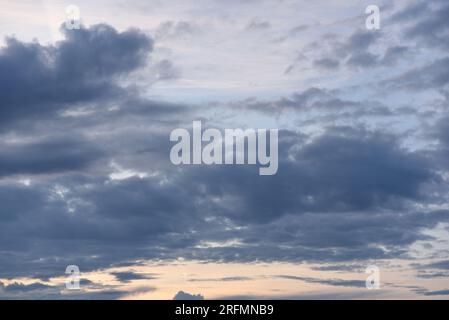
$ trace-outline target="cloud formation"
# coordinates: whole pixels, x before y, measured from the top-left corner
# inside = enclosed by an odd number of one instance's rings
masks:
[[[77,264],[86,272],[151,260],[171,261],[180,258],[213,262],[297,262],[327,264],[314,270],[323,272],[338,271],[338,262],[361,266],[372,260],[417,259],[411,247],[424,241],[436,249],[442,242],[432,230],[448,225],[447,178],[449,148],[448,121],[448,58],[444,51],[445,45],[447,6],[441,0],[431,6],[424,0],[386,11],[392,28],[390,36],[385,31],[371,32],[352,27],[352,20],[344,19],[344,27],[333,34],[323,24],[285,25],[268,17],[245,16],[236,28],[245,41],[264,35],[264,44],[279,59],[278,49],[289,48],[292,68],[284,75],[285,63],[278,72],[287,80],[301,70],[305,77],[275,94],[261,89],[258,96],[233,97],[217,95],[216,100],[199,103],[172,98],[185,89],[183,85],[202,82],[188,73],[202,69],[219,70],[226,57],[224,48],[237,55],[236,49],[217,35],[207,46],[217,45],[217,66],[199,64],[192,68],[178,69],[169,45],[180,50],[186,40],[192,42],[210,32],[203,24],[184,20],[164,22],[153,29],[155,41],[139,28],[120,32],[108,24],[98,24],[76,30],[61,30],[64,39],[48,45],[8,37],[0,51],[0,221],[0,279],[33,278],[43,282],[0,284],[0,297],[31,297],[41,291],[59,299],[61,289],[47,284],[50,278],[63,276],[66,265]],[[280,128],[279,171],[275,176],[260,177],[252,166],[208,166],[174,167],[169,160],[169,133],[173,129],[190,125],[196,118],[215,128],[270,126]],[[280,275],[282,279],[358,289],[365,285],[363,281]],[[439,257],[439,261],[426,264],[416,277],[439,278],[448,269],[443,248],[429,258]],[[140,280],[155,280],[157,275],[128,271],[110,273],[123,285]],[[130,293],[120,288],[106,287],[94,294],[85,293],[79,297],[118,298]],[[152,91],[155,82],[177,80],[164,100]],[[200,280],[234,282],[255,280],[249,277],[228,276]],[[425,296],[448,294],[443,290],[427,289],[414,291]],[[175,299],[203,299],[203,295],[193,295],[179,291]],[[297,41],[309,32],[317,32],[317,42]],[[240,7],[255,5],[250,1],[231,5]],[[241,70],[234,70],[233,78],[239,78]],[[210,23],[210,29],[215,31],[219,23]],[[404,57],[411,59],[417,63],[404,63]],[[262,62],[257,67],[267,74]],[[154,55],[157,59],[149,66],[148,62]]]
[[[38,120],[43,116],[49,115],[80,103],[94,102],[99,99],[116,99],[124,89],[117,83],[120,76],[124,76],[144,65],[148,58],[148,54],[153,50],[153,40],[138,30],[131,30],[120,33],[110,26],[104,24],[100,24],[77,30],[67,30],[61,26],[61,32],[65,34],[65,39],[53,45],[44,46],[36,42],[30,43],[25,43],[13,38],[6,38],[6,46],[0,50],[0,93],[2,97],[0,101],[0,120],[3,125],[22,119],[33,120]]]

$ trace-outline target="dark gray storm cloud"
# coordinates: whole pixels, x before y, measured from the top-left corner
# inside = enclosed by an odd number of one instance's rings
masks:
[[[82,272],[129,264],[141,259],[174,259],[182,257],[207,261],[293,261],[327,263],[332,267],[341,262],[355,264],[364,260],[410,258],[408,247],[419,240],[435,240],[422,232],[448,220],[449,213],[437,206],[448,201],[442,172],[448,168],[444,158],[449,148],[447,110],[437,109],[432,134],[423,134],[419,145],[410,131],[422,132],[421,122],[408,118],[419,113],[419,106],[411,104],[407,109],[385,102],[386,91],[371,99],[358,96],[363,88],[350,89],[357,94],[347,95],[343,89],[319,88],[311,85],[284,97],[263,100],[256,98],[232,104],[228,111],[254,112],[257,118],[285,114],[293,120],[289,130],[280,129],[279,170],[276,176],[260,177],[256,168],[249,166],[214,166],[174,167],[169,160],[169,134],[171,130],[199,118],[221,126],[221,110],[149,100],[137,86],[126,86],[122,80],[143,69],[153,49],[153,40],[138,30],[119,32],[106,24],[64,32],[65,39],[53,45],[25,43],[11,37],[0,51],[0,131],[0,278],[31,277],[43,280],[63,275],[68,264],[79,265]],[[317,55],[314,65],[331,71],[350,65],[352,73],[364,67],[395,66],[406,56],[413,53],[408,44],[399,43],[374,50],[386,34],[364,32],[350,33],[333,41],[334,55]],[[449,84],[447,57],[438,56],[425,63],[402,69],[399,76],[387,75],[390,81],[373,79],[373,87],[379,88],[383,82],[411,94],[428,89],[442,91]],[[398,20],[417,30],[417,36],[406,41],[417,40],[433,9],[421,3],[398,14]],[[29,285],[0,286],[0,297],[48,290],[48,296],[58,296],[59,292],[42,284]],[[158,38],[192,35],[197,31],[191,23],[173,23],[161,25]],[[175,66],[165,59],[156,67],[160,81],[177,77]],[[297,280],[339,286],[361,287],[359,280],[321,280],[302,278]],[[135,280],[150,280],[152,276],[129,272],[115,272],[115,277],[123,283]],[[426,27],[441,36],[446,25],[441,19],[442,11],[433,25]],[[127,294],[118,288],[106,288],[100,297],[116,298]],[[241,277],[226,277],[219,281],[244,281]],[[443,262],[428,269],[448,270]],[[314,134],[304,128],[300,125],[314,125]],[[398,121],[401,130],[388,130]],[[374,118],[386,122],[378,129]],[[189,294],[179,292],[177,298],[190,298]],[[210,243],[232,244],[213,247]]]
[[[29,43],[24,43],[14,38],[6,38],[6,46],[0,49],[0,121],[5,126],[15,120],[25,119],[30,120],[37,120],[44,116],[63,110],[77,103],[94,101],[101,98],[106,99],[116,98],[123,90],[117,83],[118,77],[129,73],[144,65],[153,47],[153,41],[141,32],[137,30],[131,30],[120,33],[108,25],[103,24],[77,30],[61,30],[66,38],[54,45],[43,46],[37,42]]]
[[[431,181],[436,177],[429,169],[428,161],[419,154],[407,152],[399,147],[393,136],[361,131],[348,128],[335,128],[330,130],[308,143],[300,142],[301,137],[290,137],[280,142],[281,157],[278,175],[264,179],[264,183],[258,182],[259,178],[254,176],[252,170],[223,167],[196,171],[187,180],[194,179],[204,187],[205,196],[225,196],[233,198],[239,204],[238,208],[221,208],[227,216],[237,220],[250,220],[261,221],[275,219],[284,214],[292,214],[308,212],[343,212],[374,209],[388,207],[394,202],[398,209],[402,200],[410,199],[417,200],[421,199],[420,185]]]
[[[11,277],[18,274],[32,274],[39,278],[62,269],[68,264],[77,263],[86,271],[120,262],[148,258],[174,258],[178,256],[225,261],[256,260],[275,261],[337,261],[370,258],[383,258],[405,253],[399,248],[424,237],[418,231],[423,227],[431,227],[441,220],[441,215],[411,213],[398,215],[394,210],[407,211],[406,202],[425,200],[420,188],[435,179],[424,157],[400,148],[391,136],[347,129],[332,129],[325,134],[308,141],[292,133],[281,133],[281,169],[277,175],[262,181],[252,167],[214,167],[174,169],[164,172],[164,183],[159,182],[161,177],[134,178],[112,181],[106,178],[67,174],[44,183],[27,186],[2,186],[1,250],[16,253],[2,255],[2,277]],[[234,238],[242,239],[243,247],[210,249],[194,248],[203,241],[226,241]],[[366,250],[367,245],[388,246],[388,253],[378,248]],[[57,257],[39,263],[40,256]],[[235,230],[228,224],[245,227]],[[21,262],[22,268],[13,267]],[[340,217],[335,223],[335,214]]]
[[[93,162],[101,157],[102,153],[97,146],[86,140],[61,135],[56,138],[46,138],[35,142],[13,143],[0,143],[0,177],[5,176],[19,174],[38,174],[77,171],[85,169]]]

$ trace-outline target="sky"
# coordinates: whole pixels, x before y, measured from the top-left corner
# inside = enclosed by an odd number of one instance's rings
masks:
[[[315,0],[212,0],[8,1],[0,0],[0,261],[0,299],[444,299],[449,297],[449,112],[449,3],[444,0]],[[261,176],[254,165],[174,165],[170,160],[170,133],[179,127],[191,130],[193,121],[200,120],[205,128],[279,129],[279,168],[275,175]],[[371,4],[380,7],[380,29],[367,30],[365,8]],[[80,289],[67,289],[66,267],[73,265],[80,269]],[[380,289],[366,289],[367,266],[379,267]],[[68,5],[80,8],[80,29],[66,28]]]

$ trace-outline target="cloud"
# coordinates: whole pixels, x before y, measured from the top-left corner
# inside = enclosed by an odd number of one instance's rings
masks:
[[[372,48],[379,40],[383,38],[383,34],[376,32],[357,32],[352,35],[345,44],[343,44],[339,50],[342,54],[342,57],[347,58],[346,65],[359,68],[382,67],[394,66],[406,58],[410,51],[408,47],[404,45],[393,45],[383,50],[383,54],[378,48],[374,54]]]
[[[298,214],[308,212],[342,212],[386,208],[392,200],[399,205],[402,199],[420,199],[422,195],[419,190],[422,183],[431,182],[434,178],[432,172],[428,170],[427,160],[418,154],[414,154],[401,149],[393,137],[376,132],[363,131],[346,128],[333,128],[307,144],[301,143],[301,138],[281,141],[280,171],[274,176],[267,179],[262,183],[257,183],[251,170],[223,167],[219,167],[208,170],[192,170],[198,182],[206,187],[209,196],[227,197],[240,205],[236,208],[222,208],[228,217],[240,221],[251,220],[264,221],[278,218],[284,214]],[[214,180],[214,184],[206,182]]]
[[[310,87],[304,90],[296,92],[288,96],[280,98],[276,100],[263,101],[255,98],[246,100],[233,104],[233,107],[238,110],[248,110],[258,112],[264,112],[281,116],[285,113],[310,114],[313,118],[304,122],[306,124],[314,121],[322,124],[328,122],[335,125],[336,120],[358,119],[364,117],[369,117],[371,116],[384,117],[400,116],[406,113],[387,106],[376,100],[352,100],[340,97],[341,93],[337,90],[331,90],[323,88]],[[413,110],[406,110],[410,114]]]
[[[442,260],[444,261],[440,261],[425,265],[426,268],[437,269],[445,270],[449,270],[449,260]]]
[[[363,270],[367,267],[362,265],[356,264],[343,264],[341,265],[323,265],[312,267],[313,270],[324,271],[335,271],[350,272]]]
[[[174,297],[173,300],[204,300],[204,297],[200,294],[194,295],[187,293],[183,291],[179,291]]]
[[[426,296],[445,296],[449,295],[449,290],[438,290],[436,291],[429,291],[422,293]]]
[[[0,287],[2,291],[5,291],[11,293],[17,293],[33,291],[45,290],[46,289],[52,288],[54,287],[50,286],[40,283],[33,283],[25,285],[25,284],[14,282],[14,283],[7,285],[6,286],[0,283]]]
[[[126,283],[130,282],[134,280],[151,280],[157,278],[153,275],[149,274],[141,274],[133,272],[114,272],[110,274],[114,275],[117,279],[117,280],[121,282]]]
[[[17,174],[44,174],[85,170],[95,161],[102,157],[102,152],[90,142],[81,138],[65,137],[62,135],[56,138],[48,138],[34,142],[12,143],[0,143],[0,177]]]
[[[193,279],[189,279],[190,282],[232,282],[249,281],[253,279],[250,277],[234,276],[232,277],[212,278],[207,278]]]
[[[395,13],[391,18],[391,22],[398,21],[400,22],[419,18],[424,14],[422,13],[428,13],[429,7],[429,2],[427,1],[418,1],[414,3]]]
[[[419,271],[417,275],[418,278],[427,279],[441,278],[445,278],[449,277],[449,273],[441,272],[435,272]]]
[[[326,69],[330,69],[330,70],[338,68],[340,64],[341,63],[337,60],[335,59],[325,58],[323,59],[319,59],[314,61],[314,65],[321,68]]]
[[[370,48],[376,41],[378,38],[378,34],[373,32],[365,31],[362,32],[360,31],[355,33],[350,36],[347,42],[342,49],[344,51],[351,52],[349,53],[356,52],[363,52]]]
[[[116,98],[122,94],[123,88],[117,83],[120,76],[126,75],[144,65],[153,47],[153,41],[141,32],[134,29],[120,33],[110,26],[104,24],[100,24],[77,30],[67,30],[61,27],[61,32],[65,34],[65,39],[53,45],[43,46],[36,42],[25,43],[13,38],[6,38],[6,46],[0,49],[0,93],[2,97],[0,101],[0,123],[4,125],[21,119],[34,120],[65,110],[70,106],[83,102],[92,102],[101,99],[107,100]]]
[[[201,28],[192,22],[186,21],[180,21],[176,22],[172,21],[165,21],[158,26],[155,31],[155,38],[158,40],[163,40],[191,36],[197,33],[201,32]]]
[[[390,66],[394,65],[406,57],[409,52],[409,48],[405,46],[394,46],[388,48],[380,62],[380,64],[386,66]]]
[[[406,44],[389,42],[382,31],[362,31],[360,30],[355,32],[347,38],[342,38],[336,35],[323,35],[320,42],[313,45],[318,47],[312,51],[318,53],[319,57],[313,60],[314,67],[330,70],[334,70],[339,68],[345,66],[358,70],[365,70],[371,68],[391,67],[399,64],[406,58],[411,57],[411,50]]]
[[[179,76],[180,71],[174,67],[173,63],[170,61],[166,59],[163,60],[156,64],[155,69],[157,74],[157,78],[159,81],[164,80],[169,80],[178,78]]]
[[[277,277],[290,280],[296,280],[303,281],[309,283],[316,283],[320,284],[333,286],[348,287],[365,288],[366,284],[364,280],[353,280],[331,279],[324,279],[308,277],[302,277],[287,275],[279,275],[275,277]]]
[[[425,201],[426,196],[421,187],[435,180],[427,159],[418,153],[402,149],[394,136],[381,133],[340,127],[330,128],[324,133],[312,138],[283,130],[280,135],[280,170],[278,174],[262,181],[252,167],[196,167],[168,170],[146,177],[133,176],[113,181],[107,176],[66,173],[29,185],[0,185],[4,213],[0,225],[0,251],[15,251],[15,255],[2,255],[3,276],[33,275],[37,277],[60,273],[70,264],[80,265],[85,272],[123,262],[141,259],[167,259],[180,257],[218,261],[339,261],[372,258],[386,258],[405,254],[404,247],[424,237],[419,230],[434,226],[444,218],[436,212],[423,214],[411,211],[407,204],[411,201]],[[238,238],[240,245],[208,248],[201,248],[204,242],[225,242]],[[39,264],[39,257],[58,257]],[[135,275],[118,275],[129,279]],[[34,250],[27,250],[32,243]],[[155,148],[156,153],[164,151]],[[397,211],[405,212],[398,216]]]
[[[112,287],[93,285],[89,282],[83,281],[84,284],[81,290],[66,290],[64,286],[49,285],[38,282],[27,284],[16,282],[6,285],[0,282],[0,298],[10,300],[57,300],[104,300],[117,299],[125,296],[129,294],[129,292]],[[84,290],[88,288],[91,290]]]
[[[261,30],[268,29],[272,26],[271,25],[269,22],[265,21],[259,21],[256,19],[252,21],[247,27],[248,30]]]
[[[328,292],[316,291],[304,293],[300,293],[287,295],[242,295],[222,296],[218,299],[223,300],[277,300],[275,299],[282,300],[339,300],[368,299],[375,300],[385,298],[383,290],[373,290],[359,289],[359,290],[340,292]]]
[[[354,54],[348,59],[347,64],[351,66],[360,67],[370,67],[375,66],[379,57],[377,55],[369,53],[370,52],[359,52]]]
[[[447,221],[445,175],[449,147],[446,100],[448,61],[438,50],[434,43],[422,38],[424,28],[442,39],[446,29],[439,12],[434,25],[429,19],[435,7],[418,2],[397,15],[399,30],[417,30],[417,36],[405,36],[401,33],[354,31],[350,22],[331,36],[322,34],[319,23],[313,28],[286,24],[281,31],[271,19],[254,20],[254,27],[279,38],[279,33],[299,37],[312,30],[320,37],[311,51],[294,46],[287,39],[275,48],[268,47],[280,60],[288,46],[292,57],[304,53],[307,57],[302,63],[312,62],[316,68],[308,69],[295,64],[295,70],[305,71],[299,81],[278,84],[282,89],[235,102],[199,104],[158,101],[158,93],[134,84],[144,78],[150,82],[177,79],[179,70],[176,62],[159,57],[163,49],[143,32],[135,29],[120,32],[104,24],[63,32],[64,38],[59,42],[49,45],[9,38],[0,52],[0,214],[0,278],[13,279],[20,277],[42,279],[63,276],[66,265],[75,264],[84,272],[124,265],[131,266],[137,261],[149,259],[168,260],[179,258],[217,262],[314,262],[316,270],[354,271],[367,260],[412,258],[409,247],[421,239],[431,243],[435,237],[423,232]],[[174,167],[169,161],[169,132],[199,118],[216,127],[273,125],[280,128],[280,162],[278,175],[260,178],[255,167],[248,166],[210,166]],[[130,293],[122,288],[106,287],[94,293],[60,294],[61,288],[46,287],[48,282],[25,285],[18,281],[15,285],[0,288],[3,297],[34,296],[65,298],[119,298]],[[167,46],[179,47],[178,38],[191,38],[205,31],[194,22],[162,23],[154,35]],[[284,279],[342,287],[362,287],[362,281],[288,276]],[[130,272],[113,272],[115,278],[124,285],[134,280],[150,279],[153,275]],[[418,277],[438,277],[446,269],[443,260],[425,267],[436,272],[420,273]],[[236,275],[190,281],[243,281],[256,279]],[[254,61],[264,74],[269,74],[253,55],[247,57],[248,69]],[[172,95],[180,88],[185,91],[184,83],[177,83],[165,89]],[[422,65],[400,63],[405,58],[423,58]],[[188,83],[202,82],[186,69]],[[328,77],[317,69],[340,70]],[[428,95],[423,90],[436,90],[442,96]],[[419,51],[414,45],[414,40],[425,46]],[[180,297],[202,297],[179,292]],[[379,91],[384,84],[395,90]],[[242,71],[231,70],[233,79]],[[283,94],[291,86],[298,90]],[[212,38],[218,47],[221,38]],[[255,34],[247,32],[245,41]],[[252,20],[245,16],[243,25]],[[225,82],[217,72],[216,79]],[[147,65],[150,54],[154,61]]]
[[[448,20],[449,16],[449,7],[445,1],[435,1],[433,6],[423,3],[426,1],[420,1],[414,6],[412,6],[399,13],[396,17],[403,20],[415,19],[416,23],[406,29],[405,34],[408,39],[415,39],[429,46],[443,48],[447,48],[447,41],[445,41],[449,32],[449,24]]]
[[[412,291],[416,292],[418,294],[425,296],[445,296],[449,295],[449,290],[429,290],[425,288],[418,288]]]
[[[389,85],[395,88],[399,88],[411,90],[423,90],[430,89],[437,90],[446,87],[449,82],[449,73],[448,69],[449,63],[449,57],[436,60],[424,66],[406,72],[400,76],[388,81]]]

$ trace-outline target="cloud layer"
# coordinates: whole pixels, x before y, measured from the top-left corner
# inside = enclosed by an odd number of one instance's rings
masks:
[[[170,260],[180,258],[216,262],[255,262],[354,263],[400,259],[416,261],[411,246],[424,242],[437,249],[442,240],[426,231],[448,227],[447,189],[449,137],[447,128],[449,56],[445,53],[449,6],[443,1],[416,1],[408,6],[385,6],[386,23],[392,31],[369,32],[351,25],[360,18],[345,17],[342,29],[330,34],[327,24],[280,27],[277,18],[270,21],[249,15],[239,30],[244,36],[263,43],[275,52],[308,32],[315,32],[313,40],[305,39],[289,58],[287,73],[280,72],[284,78],[293,77],[302,72],[310,79],[288,93],[220,99],[197,104],[155,97],[150,92],[163,81],[186,81],[186,70],[180,70],[165,46],[204,36],[209,30],[202,25],[183,21],[164,21],[151,32],[135,29],[119,31],[109,24],[96,24],[76,30],[61,30],[64,39],[48,45],[8,37],[0,52],[0,279],[30,278],[45,280],[62,274],[68,264],[78,265],[86,272],[130,264],[149,259]],[[262,178],[252,166],[208,166],[174,167],[169,160],[169,131],[179,127],[190,128],[193,119],[201,119],[209,127],[280,127],[278,175]],[[61,293],[41,283],[28,284],[0,284],[0,296],[14,297],[44,290],[50,298]],[[285,279],[347,287],[363,287],[359,280],[322,279],[281,275]],[[436,260],[422,265],[436,274],[448,270],[444,247],[427,257]],[[113,275],[121,283],[153,279],[153,275],[116,271]],[[106,298],[121,298],[125,293],[117,288],[105,288]],[[447,295],[447,290],[416,290],[424,296]],[[175,299],[204,298],[179,291]],[[169,94],[175,96],[180,86],[174,85]]]

